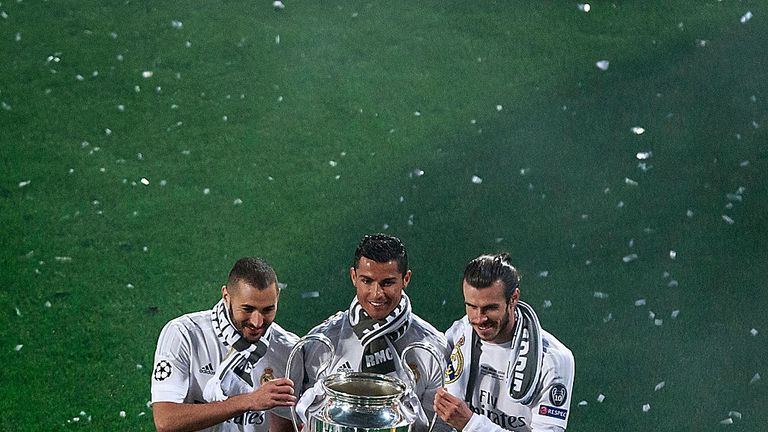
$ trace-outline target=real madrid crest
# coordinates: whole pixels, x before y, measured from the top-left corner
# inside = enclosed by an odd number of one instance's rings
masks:
[[[460,377],[464,367],[464,360],[461,348],[466,340],[463,335],[457,342],[450,356],[450,359],[445,372],[445,381],[447,385],[454,382]]]
[[[265,368],[263,373],[261,376],[259,381],[260,385],[263,385],[269,381],[274,379],[273,370],[272,368]]]
[[[420,374],[417,363],[409,363],[408,365],[413,374],[415,382],[418,383],[420,378]]]

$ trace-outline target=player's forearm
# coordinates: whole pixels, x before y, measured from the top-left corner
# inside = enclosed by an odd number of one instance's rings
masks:
[[[153,404],[152,409],[156,427],[158,432],[194,432],[221,423],[247,411],[245,404],[241,403],[240,398],[233,397],[224,401],[201,404],[190,404],[166,402],[158,402]]]

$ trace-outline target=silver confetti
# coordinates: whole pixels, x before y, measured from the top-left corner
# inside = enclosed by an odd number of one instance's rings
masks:
[[[580,11],[587,13],[591,10],[591,7],[589,3],[585,3],[583,4],[579,3],[578,5],[577,3],[577,9]]]
[[[642,411],[647,413],[648,412],[649,412],[651,408],[650,404],[644,404],[642,407]]]
[[[639,299],[634,302],[634,305],[637,307],[641,306],[646,305],[646,300],[644,299]]]
[[[753,336],[757,336],[759,332],[758,331],[757,329],[753,328],[750,330],[750,334]]]
[[[644,133],[645,131],[644,127],[636,126],[630,129],[632,133],[636,135],[640,135]]]
[[[601,394],[600,393],[597,397],[597,402],[602,403],[605,399],[605,395]]]
[[[610,296],[606,293],[598,291],[595,291],[593,294],[594,297],[600,299],[606,299]]]
[[[633,253],[634,254],[630,254],[623,257],[622,260],[624,263],[628,263],[634,261],[638,258],[638,255]]]
[[[753,16],[752,12],[751,11],[747,11],[740,19],[740,23],[744,24],[748,22]]]
[[[741,413],[737,411],[729,411],[728,416],[735,419],[740,420],[742,419],[742,413]]]
[[[23,347],[23,345],[21,344],[19,344],[15,346],[14,350],[17,352],[19,352]]]
[[[723,221],[730,225],[734,224],[735,221],[730,217],[726,215],[722,215],[721,218],[722,216]]]
[[[759,373],[755,373],[755,374],[751,379],[749,383],[750,385],[755,383],[761,379],[761,377]]]
[[[596,62],[596,67],[599,69],[603,71],[606,71],[609,67],[609,63],[611,63],[607,60],[601,60]]]
[[[654,391],[658,391],[664,388],[665,386],[665,381],[660,381],[662,382],[657,383],[654,389]]]
[[[320,296],[320,293],[317,291],[310,291],[308,292],[304,292],[301,294],[301,298],[303,299],[316,298]]]
[[[680,311],[678,310],[673,310],[671,314],[671,318],[674,319],[676,319],[679,315]]]
[[[639,152],[636,154],[636,158],[639,160],[646,160],[651,158],[652,154],[653,153],[649,151],[647,152]]]
[[[630,186],[638,186],[638,182],[627,177],[625,177],[625,184],[629,185]]]
[[[28,186],[30,183],[31,185],[31,180],[26,180],[18,183],[18,187],[21,188]]]
[[[725,425],[728,425],[733,424],[733,419],[729,417],[727,418],[722,420],[718,423]]]
[[[476,175],[473,175],[471,179],[472,183],[475,184],[481,184],[483,180],[482,178]]]
[[[233,205],[240,205],[244,202],[239,198],[236,198],[233,202]]]

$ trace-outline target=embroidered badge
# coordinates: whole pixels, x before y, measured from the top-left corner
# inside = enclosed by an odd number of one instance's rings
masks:
[[[162,360],[158,362],[154,370],[154,379],[158,381],[162,381],[166,379],[171,376],[172,372],[172,367],[170,363],[166,360]]]
[[[259,381],[260,385],[263,385],[269,381],[274,379],[273,370],[272,368],[265,368],[263,373],[261,376]]]
[[[550,401],[557,407],[563,406],[567,399],[567,391],[566,387],[562,384],[558,383],[551,388],[549,393]]]
[[[566,420],[567,416],[567,410],[545,405],[540,405],[538,410],[539,415],[551,417],[562,420]]]
[[[413,374],[415,382],[418,383],[420,378],[420,374],[417,363],[408,363],[408,365]]]
[[[445,373],[445,382],[448,384],[455,382],[462,374],[464,367],[464,360],[461,348],[465,341],[464,336],[462,336],[458,341],[451,354],[449,362],[447,365]]]

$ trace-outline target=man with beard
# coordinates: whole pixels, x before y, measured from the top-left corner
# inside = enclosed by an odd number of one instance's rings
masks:
[[[308,333],[326,335],[335,348],[335,357],[331,359],[327,374],[346,371],[355,372],[369,372],[398,377],[406,383],[411,382],[406,368],[410,368],[416,378],[416,383],[411,393],[406,396],[400,410],[414,425],[415,430],[425,430],[433,415],[432,407],[435,392],[442,386],[441,363],[447,360],[448,348],[444,336],[431,325],[411,312],[410,300],[404,292],[411,278],[406,250],[400,239],[384,234],[376,234],[363,237],[356,250],[352,267],[348,270],[356,295],[348,309],[335,314]],[[298,415],[306,422],[306,413],[323,400],[322,386],[317,385],[319,368],[330,357],[327,348],[317,342],[303,347],[304,378],[302,383],[305,390],[297,406]],[[439,352],[440,362],[424,350],[413,349],[406,359],[406,364],[401,363],[400,354],[409,345],[416,341],[430,344]]]
[[[263,259],[247,256],[237,261],[230,272],[227,282],[221,289],[222,299],[210,310],[186,314],[169,322],[162,330],[158,340],[151,386],[153,415],[157,431],[239,431],[266,432],[270,430],[288,430],[292,427],[285,418],[267,414],[266,410],[281,407],[282,411],[295,404],[292,381],[283,377],[287,357],[298,338],[274,322],[280,293],[275,272]]]
[[[439,390],[435,398],[434,408],[440,418],[455,429],[462,432],[543,431],[564,431],[567,425],[568,413],[574,376],[574,360],[571,351],[553,336],[541,328],[536,314],[530,306],[519,300],[519,274],[510,261],[509,254],[503,254],[478,256],[465,267],[462,287],[467,315],[454,323],[446,334],[453,349],[446,373],[446,388]]]

